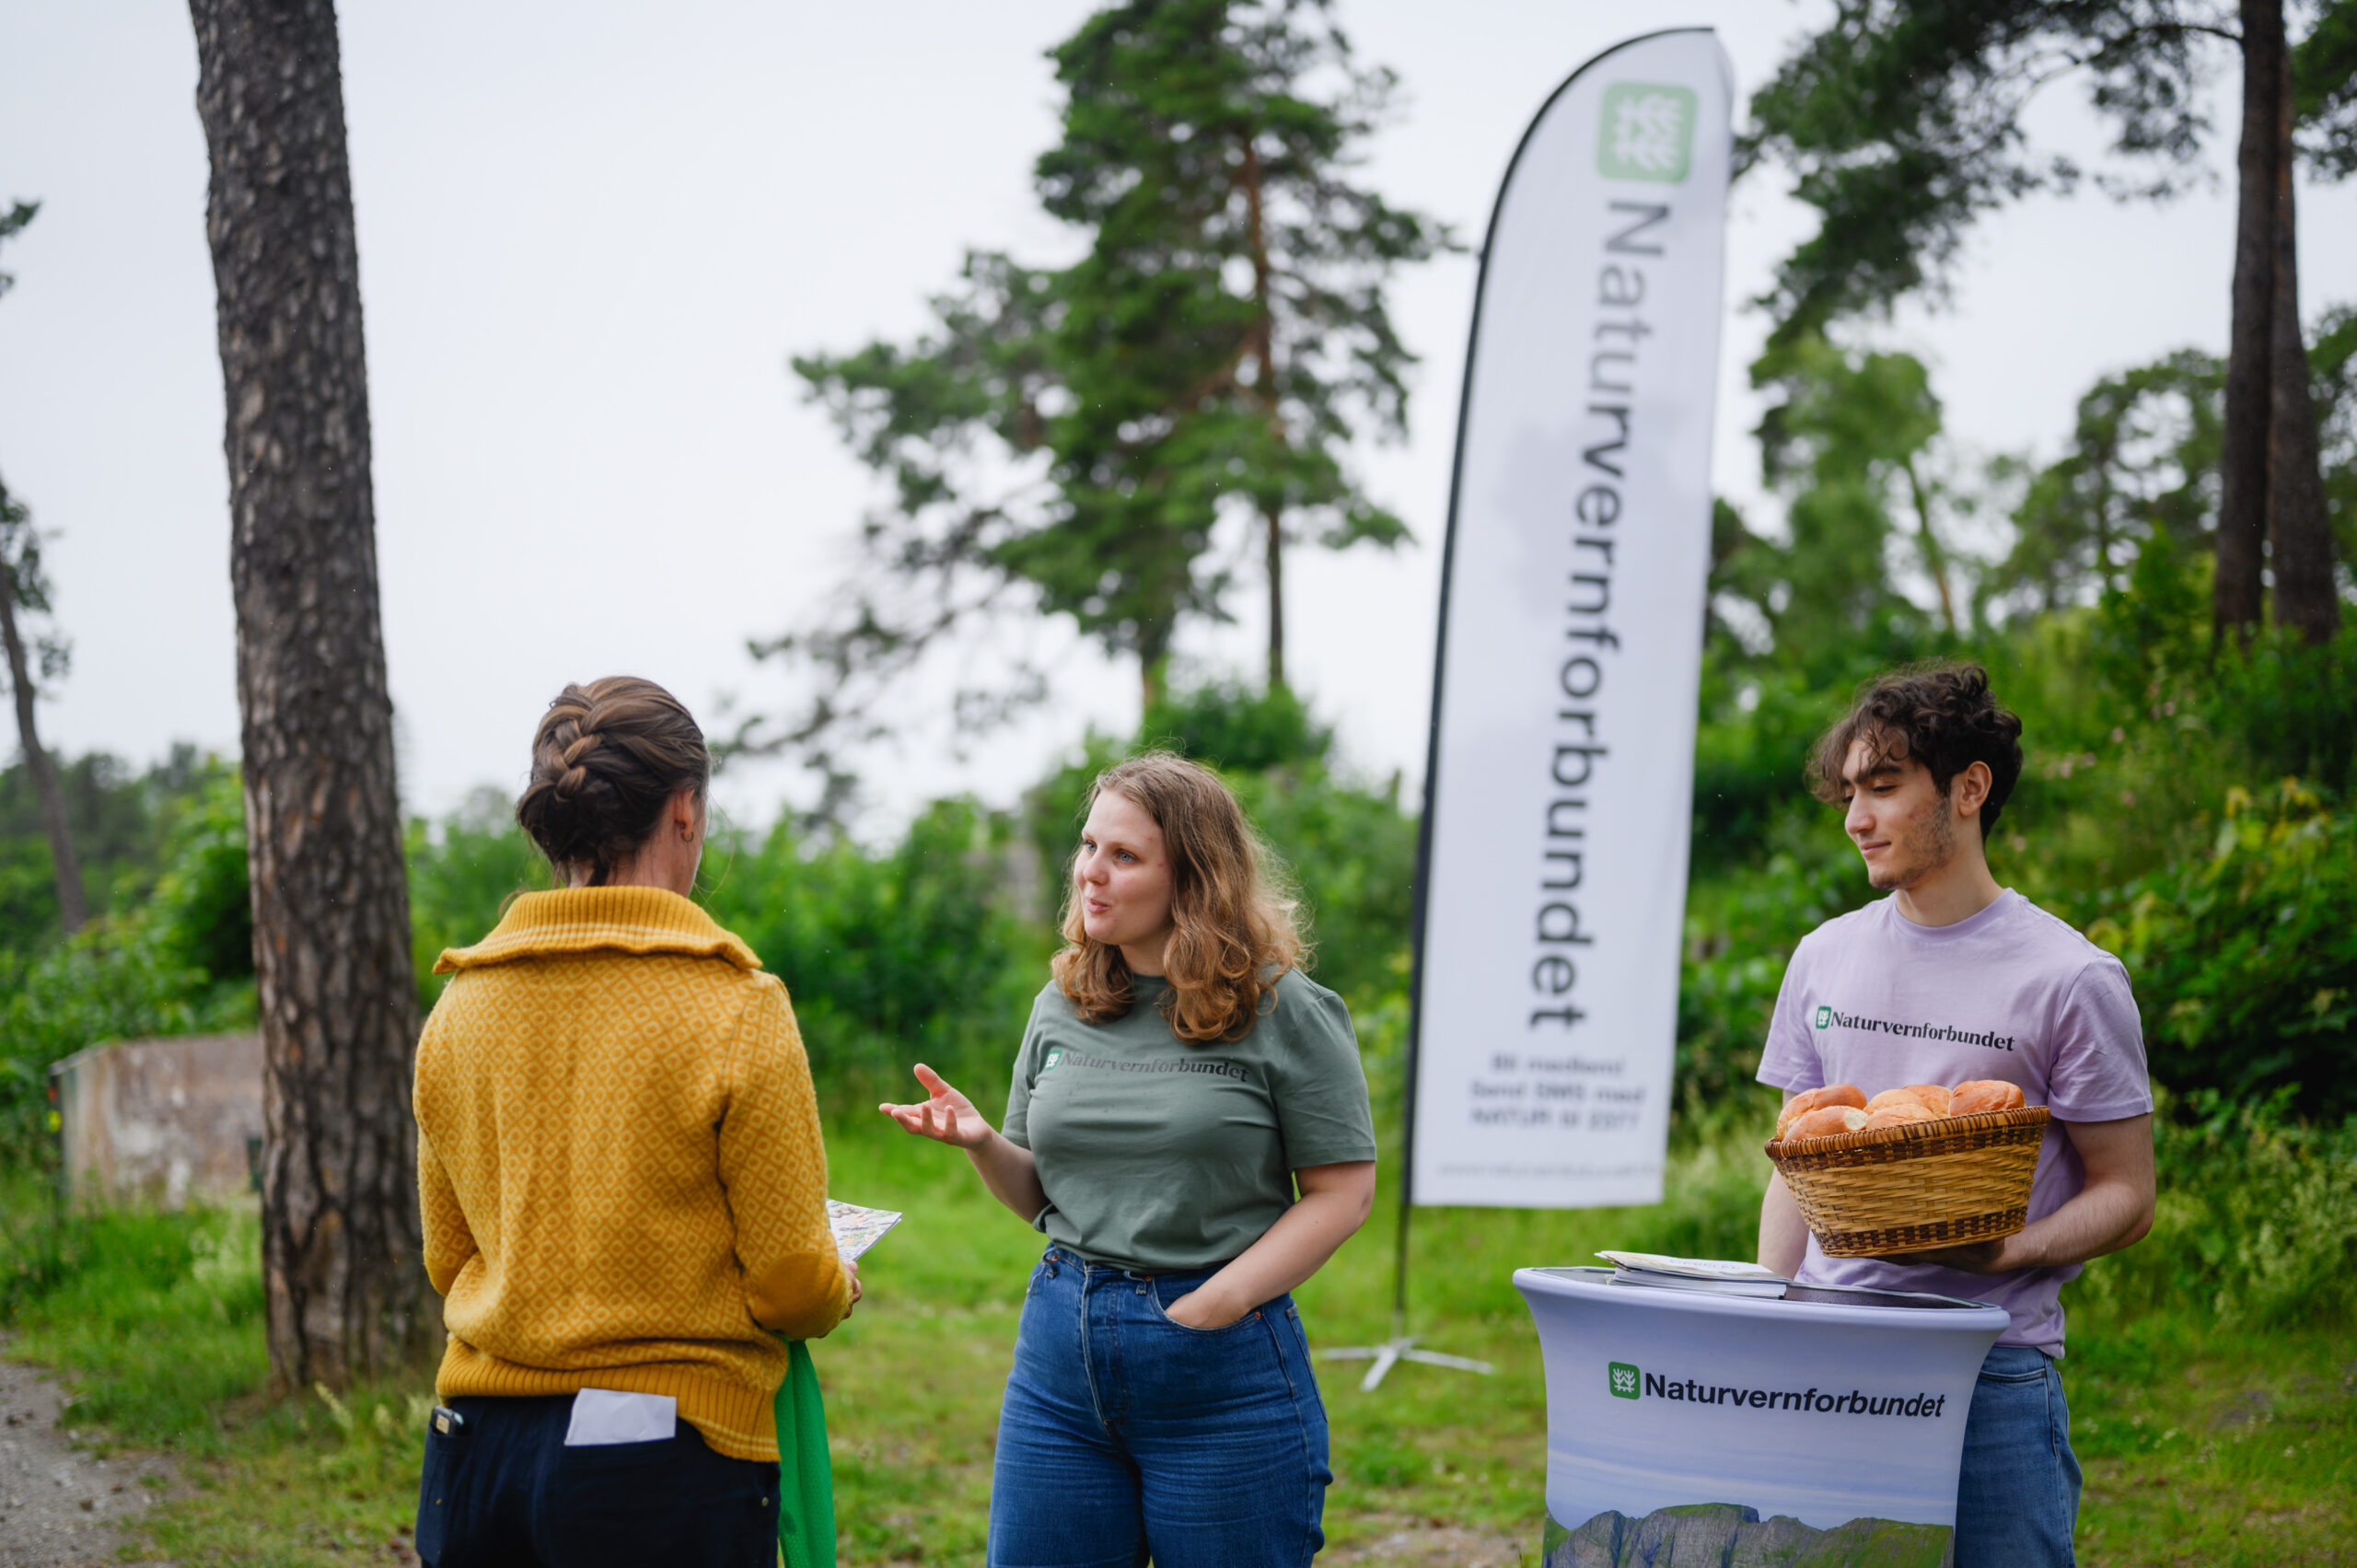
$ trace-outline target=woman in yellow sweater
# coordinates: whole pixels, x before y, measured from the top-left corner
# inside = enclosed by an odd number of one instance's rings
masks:
[[[826,1165],[809,1071],[785,990],[746,946],[689,900],[704,836],[709,756],[700,729],[678,700],[651,681],[614,678],[564,689],[540,724],[517,819],[555,867],[561,889],[518,896],[482,943],[444,953],[436,970],[453,977],[424,1029],[414,1081],[425,1262],[449,1331],[424,1462],[415,1542],[434,1568],[490,1564],[773,1564],[777,1551],[778,1450],[772,1402],[789,1361],[781,1339],[823,1336],[858,1299],[856,1272],[839,1258],[825,1216]]]

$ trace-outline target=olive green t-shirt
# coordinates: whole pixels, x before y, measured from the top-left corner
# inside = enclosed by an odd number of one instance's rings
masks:
[[[1376,1151],[1366,1086],[1348,1011],[1338,996],[1295,972],[1286,972],[1274,987],[1275,1004],[1241,1040],[1194,1044],[1180,1040],[1158,1005],[1167,986],[1161,978],[1134,976],[1135,1003],[1123,1017],[1093,1025],[1079,1018],[1052,980],[1037,998],[1016,1063],[1003,1132],[1031,1153],[1049,1204],[1033,1225],[1089,1260],[1155,1273],[1219,1265],[1245,1251],[1294,1202],[1292,1170],[1375,1158]]]

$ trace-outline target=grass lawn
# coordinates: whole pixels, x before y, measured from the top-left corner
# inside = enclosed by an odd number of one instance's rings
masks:
[[[95,1441],[172,1449],[195,1484],[152,1513],[143,1527],[152,1550],[190,1564],[387,1563],[409,1527],[422,1434],[424,1380],[271,1404],[255,1396],[264,1370],[255,1229],[249,1216],[122,1215],[48,1227],[36,1191],[18,1188],[0,1214],[0,1290],[20,1357],[63,1368],[79,1396],[68,1413]],[[1410,1564],[1535,1563],[1542,1509],[1545,1412],[1537,1342],[1507,1277],[1515,1266],[1580,1261],[1604,1245],[1720,1256],[1747,1252],[1763,1166],[1753,1141],[1735,1132],[1677,1159],[1668,1205],[1635,1212],[1421,1211],[1416,1220],[1413,1319],[1434,1347],[1495,1362],[1492,1379],[1410,1365],[1373,1396],[1357,1391],[1363,1363],[1322,1365],[1337,1479],[1327,1511],[1330,1562]],[[2193,1305],[2122,1326],[2075,1318],[2067,1376],[2088,1484],[2081,1522],[2081,1560],[2092,1567],[2357,1562],[2357,1356],[2342,1326],[2315,1325],[2268,1332],[2218,1330]],[[836,1195],[910,1212],[865,1268],[870,1299],[817,1353],[828,1399],[845,1563],[981,1562],[996,1406],[1036,1236],[988,1201],[958,1156],[856,1117],[830,1124]],[[1299,1295],[1315,1344],[1370,1343],[1387,1333],[1392,1209],[1379,1202],[1375,1223]]]

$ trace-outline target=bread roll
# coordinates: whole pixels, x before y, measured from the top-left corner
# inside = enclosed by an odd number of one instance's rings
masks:
[[[1789,1138],[1808,1138],[1833,1135],[1861,1130],[1868,1121],[1867,1113],[1858,1106],[1832,1105],[1817,1108],[1793,1121],[1783,1136]]]
[[[1945,1117],[1952,1113],[1951,1091],[1944,1086],[1924,1084],[1904,1086],[1935,1116]]]
[[[1959,1083],[1953,1087],[1950,1109],[1952,1115],[1965,1115],[2022,1108],[2026,1104],[2023,1093],[2017,1086],[2002,1080],[1973,1080]]]
[[[1870,1114],[1894,1105],[1913,1105],[1926,1109],[1930,1109],[1916,1088],[1910,1086],[1887,1089],[1876,1094],[1866,1101],[1864,1108]]]
[[[1851,1084],[1835,1084],[1799,1093],[1782,1108],[1778,1120],[1776,1136],[1781,1137],[1787,1135],[1788,1129],[1802,1116],[1829,1106],[1845,1106],[1864,1109],[1867,1103],[1863,1092]]]
[[[1919,1102],[1902,1098],[1885,1105],[1868,1114],[1860,1131],[1872,1132],[1906,1124],[1940,1119]]]

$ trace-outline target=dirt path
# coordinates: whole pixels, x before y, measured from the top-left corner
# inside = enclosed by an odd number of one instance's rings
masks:
[[[154,1457],[123,1455],[103,1459],[74,1446],[55,1423],[64,1397],[39,1368],[0,1360],[0,1568],[74,1568],[118,1562],[122,1525],[149,1505],[171,1480],[169,1466]]]

